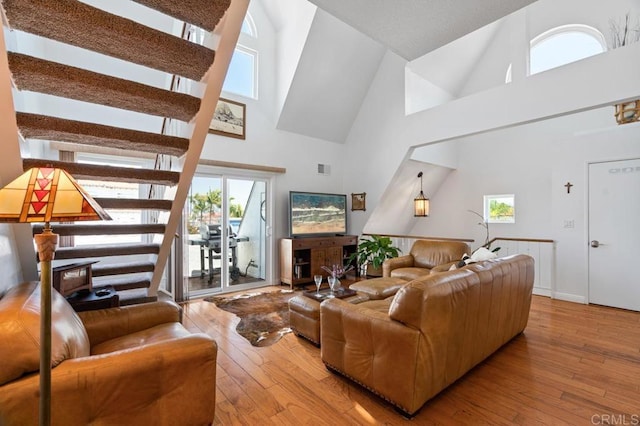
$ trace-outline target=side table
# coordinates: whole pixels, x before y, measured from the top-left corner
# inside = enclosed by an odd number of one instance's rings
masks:
[[[77,312],[110,308],[119,306],[119,297],[113,286],[105,286],[88,290],[82,290],[75,293],[66,298],[76,312]]]

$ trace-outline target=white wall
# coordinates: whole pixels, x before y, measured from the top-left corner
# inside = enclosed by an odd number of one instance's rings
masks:
[[[277,48],[274,52],[277,63],[275,71],[276,75],[274,82],[277,91],[274,98],[276,116],[281,111],[285,101],[301,55],[306,42],[308,33],[317,7],[307,1],[293,0],[263,0],[274,13],[277,22],[273,22],[273,28],[277,33]],[[258,2],[251,2],[249,11],[253,11],[253,4]]]
[[[343,145],[275,129],[279,109],[273,100],[279,98],[279,93],[282,83],[288,85],[286,74],[297,48],[301,49],[302,45],[295,47],[306,40],[305,24],[307,17],[310,23],[316,8],[303,1],[306,6],[299,5],[293,10],[301,10],[300,22],[291,22],[286,19],[279,24],[279,28],[274,26],[259,2],[251,2],[249,10],[258,30],[259,68],[258,99],[252,99],[225,92],[223,96],[246,104],[246,139],[242,140],[215,135],[208,135],[202,154],[203,159],[215,160],[285,168],[287,173],[276,176],[276,187],[274,211],[274,239],[285,237],[288,232],[287,215],[288,191],[295,190],[344,193],[342,172],[344,162]],[[317,163],[330,165],[331,175],[318,175],[317,170]],[[280,49],[285,49],[287,53],[281,54]],[[296,18],[287,14],[288,19]]]
[[[640,80],[634,71],[640,66],[640,43],[471,95],[434,108],[404,117],[402,98],[405,61],[390,53],[386,55],[348,139],[346,156],[357,159],[345,171],[345,192],[367,192],[367,211],[350,222],[364,227],[370,215],[369,209],[375,209],[381,192],[409,156],[428,162],[432,157],[420,147],[444,140],[446,144],[432,158],[447,158],[441,152],[458,153],[457,170],[453,171],[439,190],[431,196],[431,217],[417,222],[411,234],[474,238],[476,248],[484,239],[484,231],[467,209],[482,211],[482,196],[486,194],[516,193],[516,225],[491,225],[491,236],[545,238],[556,239],[558,246],[555,297],[584,302],[587,296],[586,269],[585,178],[586,162],[614,158],[639,157],[638,127],[619,128],[614,121],[612,104],[620,100],[640,96]],[[567,180],[575,185],[571,200],[562,196]],[[561,227],[564,219],[575,219],[575,229],[568,230]],[[404,198],[388,202],[405,203]],[[388,217],[388,221],[397,221],[399,217]],[[583,115],[573,114],[594,109]]]
[[[347,162],[344,172],[344,192],[349,193],[357,193],[366,192],[367,211],[350,212],[349,219],[351,233],[359,234],[364,227],[403,160],[408,157],[406,142],[407,138],[403,124],[405,120],[404,111],[404,68],[406,61],[397,55],[388,51],[385,55],[350,132],[343,155]]]
[[[25,279],[32,280],[37,278],[37,274],[31,227],[27,224],[16,224],[12,225],[0,224],[0,270],[4,274],[0,283],[0,293],[9,287],[14,285]],[[18,134],[14,108],[13,92],[11,82],[11,76],[6,55],[1,53],[0,58],[0,138],[3,144],[0,157],[0,189],[23,173],[21,158],[21,147],[18,138]],[[0,51],[6,50],[6,46],[14,43],[13,37],[9,37],[5,45],[5,34],[8,32],[4,31],[0,34]]]
[[[626,13],[631,13],[632,24],[640,19],[640,3],[633,0],[613,0],[605,2],[594,0],[539,0],[529,6],[506,17],[505,22],[475,66],[459,93],[461,97],[503,84],[506,70],[509,64],[513,64],[513,81],[523,80],[528,74],[528,60],[530,40],[550,29],[563,25],[580,24],[591,26],[600,31],[608,42],[610,38],[610,20],[622,20]]]
[[[10,225],[6,224],[0,224],[0,271],[2,271],[2,278],[0,281],[0,296],[6,289],[23,281],[23,275],[21,271],[21,265],[18,256],[16,255],[17,249],[12,229]]]
[[[587,282],[588,278],[588,162],[611,161],[632,158],[640,158],[640,126],[636,124],[628,125],[621,126],[613,125],[603,129],[558,140],[552,147],[551,156],[554,160],[551,178],[551,202],[552,238],[558,241],[557,252],[558,265],[556,279],[557,285],[555,297],[584,302],[588,294]],[[563,226],[565,220],[574,220],[575,228],[566,230]],[[604,108],[603,114],[611,124],[610,116],[612,108]],[[568,195],[564,186],[568,181],[574,185]],[[629,196],[636,196],[639,188],[629,188]]]
[[[309,33],[285,102],[280,114],[277,128],[334,142],[343,143],[347,136],[352,124],[386,49],[376,42],[324,11],[318,10],[315,14]],[[345,70],[357,70],[357,72],[345,72]]]

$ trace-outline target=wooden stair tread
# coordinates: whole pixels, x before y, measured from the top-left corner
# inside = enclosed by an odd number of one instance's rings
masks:
[[[151,262],[127,262],[129,263],[109,264],[102,265],[98,263],[92,266],[92,275],[95,277],[100,277],[113,275],[138,273],[145,272],[153,272],[155,268],[155,263]]]
[[[216,53],[208,48],[100,9],[81,1],[63,0],[44,2],[37,0],[1,0],[8,27],[67,44],[66,48],[78,53],[85,49],[178,76],[199,80],[207,73],[214,61]],[[41,58],[15,52],[6,52],[13,81],[17,89],[106,106],[103,110],[105,114],[119,113],[109,107],[165,118],[191,122],[199,111],[201,102],[197,96],[165,90],[160,82],[153,86],[115,77],[49,60],[48,52],[43,52]],[[95,288],[110,284],[117,290],[122,305],[157,301],[156,262],[162,244],[124,243],[99,244],[101,238],[95,238],[96,245],[58,248],[54,259],[73,262],[104,260],[92,266]],[[189,151],[189,139],[181,138],[38,114],[31,112],[16,113],[17,128],[25,139],[39,141],[57,141],[74,144],[118,149],[127,157],[125,150],[180,157]],[[174,186],[180,181],[181,173],[173,171],[77,163],[34,158],[23,158],[23,168],[46,166],[63,168],[78,179]],[[137,3],[212,32],[230,6],[230,0],[133,0]],[[54,231],[60,235],[163,234],[165,238],[174,239],[173,233],[166,235],[165,224],[123,224],[103,222],[95,223],[54,223]],[[173,200],[145,199],[124,199],[104,197],[95,199],[103,208],[116,209],[172,211]],[[235,24],[220,32],[223,49],[230,49],[239,29]],[[196,138],[196,148],[203,141]],[[34,227],[34,232],[40,232],[41,227]],[[163,250],[162,262],[166,261]]]
[[[102,180],[135,183],[150,183],[171,186],[177,184],[180,176],[178,172],[151,169],[140,169],[124,167],[118,167],[90,164],[56,161],[41,159],[25,158],[23,161],[23,167],[26,172],[29,168],[47,166],[60,168],[65,170],[76,179]]]
[[[186,77],[197,81],[202,78],[214,60],[214,51],[205,47],[114,14],[75,0],[60,0],[43,2],[38,0],[2,0],[10,26],[15,29],[83,48],[162,71]]]
[[[117,291],[119,298],[119,304],[122,306],[136,304],[153,302],[158,300],[158,296],[148,296],[148,288],[137,288],[131,289]]]
[[[116,235],[139,234],[163,234],[166,227],[164,224],[132,224],[106,223],[102,222],[94,223],[89,223],[84,222],[71,224],[66,223],[62,224],[54,224],[52,227],[55,233],[61,236],[78,235]],[[32,227],[34,234],[40,234],[45,226],[41,224],[37,224]]]
[[[93,146],[108,147],[126,150],[165,154],[179,157],[187,151],[189,143],[189,139],[103,125],[29,113],[18,112],[16,116],[18,126],[22,135],[26,139],[38,139],[50,141],[60,141]]]
[[[94,280],[93,285],[94,288],[98,288],[106,286],[113,286],[115,290],[119,292],[126,290],[146,288],[150,288],[150,274],[139,274],[135,277],[130,275],[121,277],[113,277],[111,276]]]
[[[166,211],[171,210],[172,204],[172,200],[156,199],[135,199],[113,198],[105,198],[95,197],[94,200],[101,206],[106,209],[130,209],[153,210],[161,210]]]
[[[61,260],[85,258],[128,255],[143,254],[158,254],[160,245],[158,244],[119,244],[117,245],[101,245],[89,246],[67,247],[61,247],[56,250],[55,257],[56,260]]]
[[[213,30],[230,5],[230,0],[184,0],[177,2],[174,0],[133,0],[139,3],[173,17],[200,27],[212,32]]]
[[[153,115],[172,118],[188,122],[193,118],[199,109],[200,99],[186,94],[161,89],[139,83],[121,79],[50,61],[45,60],[22,54],[9,52],[8,55],[10,67],[14,80],[18,89],[42,93]]]

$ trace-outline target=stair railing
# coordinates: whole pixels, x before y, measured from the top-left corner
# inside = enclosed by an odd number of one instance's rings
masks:
[[[411,248],[416,240],[426,240],[449,241],[458,241],[470,243],[474,242],[474,239],[456,238],[446,237],[424,236],[407,235],[387,234],[378,234],[364,233],[363,236],[371,236],[373,235],[387,237],[391,238],[392,242],[394,246],[400,249],[402,254],[407,254],[410,252]]]
[[[171,170],[173,163],[171,156],[163,154],[157,154],[155,159],[154,170]],[[150,199],[160,199],[164,197],[164,190],[166,189],[164,185],[151,184],[149,188],[148,197]],[[179,91],[181,80],[180,76],[173,74],[169,86],[169,91]],[[160,134],[166,135],[170,134],[170,128],[172,121],[170,117],[163,117],[163,119]],[[190,29],[191,25],[185,22],[182,26],[181,34],[181,38],[189,40],[192,40]],[[157,223],[158,219],[158,213],[156,211],[150,218],[150,223]]]
[[[185,22],[182,26],[181,33],[181,38],[188,40],[204,46],[207,38],[207,31],[203,29]],[[162,154],[157,154],[154,163],[154,170],[172,170],[174,165],[173,156]],[[148,196],[149,199],[163,199],[166,189],[165,185],[151,184],[149,187]],[[162,123],[161,134],[166,135],[174,135],[178,134],[177,129],[173,127],[174,121],[169,117],[164,117]],[[174,74],[171,78],[169,90],[177,92],[183,91],[181,86],[183,81],[181,77]],[[148,216],[149,223],[158,223],[159,215],[158,211],[151,211]]]
[[[514,237],[495,237],[489,241],[489,246],[493,249],[500,247],[497,253],[498,257],[504,257],[515,254],[527,254],[534,258],[535,262],[534,294],[548,296],[552,296],[555,291],[556,245],[554,240],[550,239],[524,238]],[[470,243],[474,242],[474,239],[436,237],[430,236],[396,235],[390,234],[375,234],[376,235],[390,237],[394,245],[402,250],[403,255],[409,253],[414,242],[418,239],[448,241],[460,241]],[[375,235],[368,233],[363,235],[368,236]]]
[[[495,237],[488,242],[493,249],[500,247],[497,253],[499,257],[504,257],[515,254],[526,254],[534,258],[535,262],[534,294],[548,296],[552,296],[555,291],[556,249],[556,244],[554,240],[550,239],[524,238],[514,237]]]
[[[158,255],[156,265],[149,290],[149,295],[156,295],[163,277],[164,269],[169,258],[178,226],[182,218],[182,212],[202,151],[221,91],[222,87],[240,32],[249,4],[249,0],[233,0],[221,21],[213,32],[219,39],[214,61],[202,81],[205,85],[204,94],[201,99],[200,109],[189,125],[192,130],[188,152],[178,159],[181,167],[181,172],[178,185],[172,189],[173,195],[173,201]]]

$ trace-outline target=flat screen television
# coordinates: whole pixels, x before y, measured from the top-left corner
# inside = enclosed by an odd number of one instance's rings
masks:
[[[326,236],[347,233],[347,221],[346,198],[346,194],[315,193],[309,192],[290,191],[289,202],[289,215],[290,237],[319,236]]]

